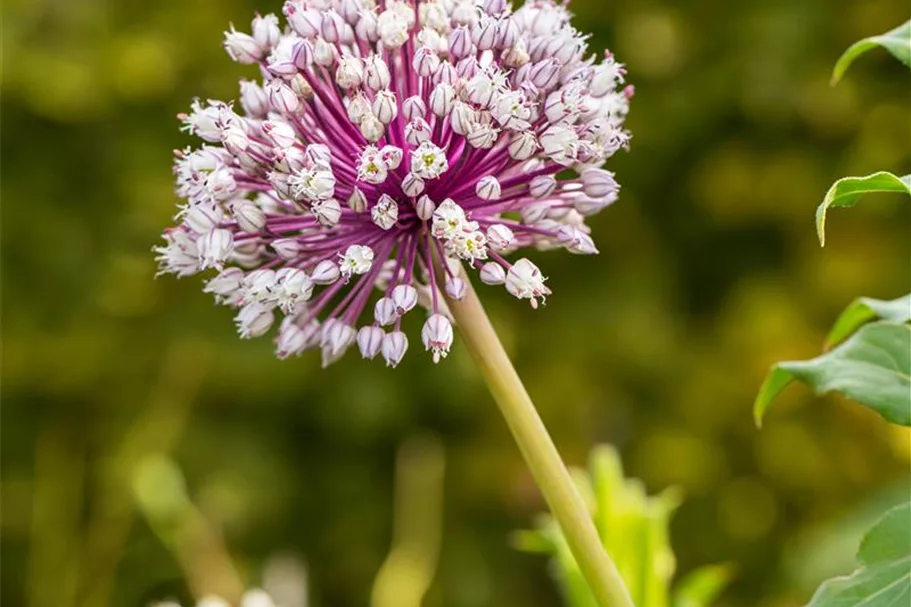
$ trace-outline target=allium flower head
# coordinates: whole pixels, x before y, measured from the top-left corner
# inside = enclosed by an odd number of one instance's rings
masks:
[[[196,100],[182,119],[185,130],[204,140],[202,147],[176,152],[177,193],[186,201],[157,251],[161,272],[186,276],[210,269],[219,272],[204,287],[219,303],[237,308],[236,325],[242,338],[262,336],[278,323],[277,354],[281,359],[318,347],[327,365],[355,344],[365,358],[381,355],[391,367],[399,364],[410,344],[401,327],[402,316],[419,305],[429,311],[420,341],[436,362],[447,355],[452,342],[452,323],[437,284],[456,300],[466,293],[459,263],[477,269],[484,284],[499,285],[536,308],[551,292],[540,269],[527,258],[506,259],[524,248],[564,248],[579,255],[597,253],[584,220],[617,200],[619,186],[611,173],[599,167],[631,137],[623,127],[633,87],[623,88],[625,69],[608,53],[599,61],[587,52],[586,37],[572,27],[567,6],[548,0],[531,0],[515,11],[506,0],[385,0],[288,0],[284,5],[285,29],[274,15],[255,18],[250,35],[229,29],[223,45],[237,63],[258,65],[261,82],[241,81],[239,104]],[[575,178],[556,179],[564,170],[574,171]]]

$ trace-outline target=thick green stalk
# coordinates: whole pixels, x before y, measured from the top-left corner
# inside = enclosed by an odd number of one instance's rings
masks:
[[[447,302],[465,343],[479,367],[536,481],[564,535],[572,552],[601,607],[635,607],[615,565],[600,542],[594,523],[561,458],[467,277],[463,276],[468,286],[464,299],[455,301],[447,297]]]

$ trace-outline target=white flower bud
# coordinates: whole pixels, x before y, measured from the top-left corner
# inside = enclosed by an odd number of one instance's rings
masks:
[[[419,219],[423,221],[427,221],[431,219],[436,209],[436,205],[427,195],[423,195],[418,200],[416,204],[416,213]]]
[[[241,94],[241,105],[248,116],[259,119],[262,119],[266,117],[270,109],[268,97],[263,89],[255,82],[243,80],[240,84]]]
[[[214,228],[201,236],[195,241],[199,257],[200,270],[212,267],[221,270],[223,264],[232,253],[234,244],[233,234],[230,230]]]
[[[395,94],[387,89],[377,92],[372,105],[372,110],[377,119],[384,124],[389,124],[394,120],[398,112],[398,107]]]
[[[356,340],[356,332],[354,327],[334,318],[326,321],[323,326],[322,330],[321,341],[323,360],[323,365],[327,366],[338,359],[344,352]]]
[[[515,238],[511,229],[505,225],[501,224],[494,224],[488,228],[486,234],[488,243],[494,250],[501,251],[505,251],[511,248],[515,243]]]
[[[360,58],[347,55],[340,58],[335,75],[335,79],[340,88],[346,90],[354,88],[360,85],[364,77],[364,70]]]
[[[452,111],[455,98],[455,92],[452,86],[446,83],[441,83],[435,86],[430,96],[430,108],[433,113],[439,117],[445,117]]]
[[[370,10],[364,10],[360,12],[360,17],[355,27],[355,35],[361,40],[372,43],[379,39],[378,26],[378,19],[376,13]]]
[[[385,127],[383,123],[371,114],[369,114],[363,118],[359,125],[361,134],[370,142],[373,143],[379,140],[383,135],[385,131]]]
[[[549,204],[541,202],[542,203],[534,203],[524,206],[520,212],[523,223],[527,225],[533,225],[544,219],[551,207]]]
[[[347,203],[350,209],[357,213],[361,213],[365,211],[367,206],[367,201],[365,196],[361,190],[357,187],[354,187],[351,195],[348,199]]]
[[[313,62],[320,66],[328,68],[334,64],[338,53],[337,48],[333,45],[321,38],[318,38],[313,45]]]
[[[330,9],[321,12],[321,24],[320,28],[322,37],[326,42],[335,43],[341,41],[342,31],[345,24],[341,16],[335,11]]]
[[[456,59],[461,59],[473,53],[473,44],[471,40],[471,34],[467,28],[463,26],[458,26],[449,35],[449,49],[450,55]]]
[[[392,299],[388,297],[383,297],[378,300],[374,306],[374,320],[382,326],[386,326],[390,325],[397,320],[399,316],[396,310],[396,306]]]
[[[438,363],[441,358],[445,358],[448,354],[453,342],[453,330],[452,325],[446,317],[440,314],[433,314],[428,319],[423,326],[421,336],[425,349],[432,352],[434,363]]]
[[[538,143],[533,133],[525,131],[525,132],[516,133],[511,140],[508,147],[509,154],[513,159],[520,160],[524,160],[529,158],[538,150]]]
[[[435,86],[444,83],[454,87],[459,79],[459,74],[453,65],[449,62],[444,62],[439,64],[432,78],[432,82]]]
[[[579,228],[571,225],[565,225],[559,229],[557,239],[570,253],[590,255],[599,252],[590,236]]]
[[[241,338],[248,339],[259,337],[265,334],[273,324],[274,320],[274,314],[271,308],[258,302],[251,302],[240,309],[234,320]]]
[[[278,17],[273,14],[268,14],[264,16],[257,15],[252,22],[252,35],[257,44],[266,52],[271,51],[279,42],[281,34]]]
[[[272,247],[279,256],[287,260],[292,260],[298,257],[300,250],[300,243],[294,238],[274,239],[271,244]]]
[[[529,184],[529,193],[534,198],[540,199],[550,195],[555,189],[557,185],[557,180],[551,175],[539,175],[531,180]]]
[[[480,278],[483,283],[489,285],[499,285],[504,283],[506,279],[506,272],[500,264],[495,262],[487,262],[480,268]]]
[[[467,285],[465,280],[460,277],[457,276],[453,277],[447,277],[445,285],[446,291],[450,298],[457,301],[462,299],[465,295],[467,291]]]
[[[384,338],[385,332],[378,327],[372,326],[364,326],[358,331],[357,338],[357,343],[363,358],[372,360],[380,352]]]
[[[311,346],[311,333],[292,322],[290,323],[282,323],[276,342],[276,355],[280,360],[284,360],[292,356],[298,356]],[[263,605],[272,605],[271,599],[269,603],[260,603]],[[247,601],[245,597],[243,605],[246,607]]]
[[[261,231],[264,227],[266,223],[266,219],[264,211],[255,203],[245,199],[233,202],[231,209],[233,216],[240,230],[250,233],[255,233]]]
[[[267,304],[275,304],[275,292],[277,284],[277,277],[276,272],[270,269],[257,269],[250,272],[244,277],[243,284],[244,297],[245,301],[252,301]]]
[[[298,110],[300,103],[298,96],[292,89],[279,79],[272,79],[266,86],[266,91],[268,95],[271,106],[280,113],[289,114],[293,114]]]
[[[560,74],[560,62],[553,58],[548,58],[533,64],[529,72],[529,78],[534,85],[539,89],[544,90],[550,89],[557,84]]]
[[[440,65],[440,59],[434,51],[424,45],[416,51],[412,61],[412,65],[418,76],[425,77],[429,77],[434,74],[437,69]]]
[[[225,33],[224,47],[228,54],[234,61],[244,64],[252,64],[258,62],[264,56],[264,51],[253,37],[244,33],[237,32],[232,25],[230,31]]]
[[[299,1],[295,0],[287,0],[284,5],[283,11],[289,24],[293,30],[303,38],[312,38],[317,36],[320,32],[321,16],[318,10],[311,8],[305,9]]]
[[[418,294],[416,289],[412,285],[399,284],[393,288],[391,295],[391,299],[395,305],[397,314],[401,316],[413,309],[418,301]]]
[[[383,194],[371,211],[371,216],[374,224],[384,230],[389,230],[395,225],[398,219],[399,212],[398,205],[394,199],[387,194]]]
[[[573,200],[573,206],[582,216],[593,216],[612,204],[619,198],[615,191],[602,198],[597,199],[593,199],[586,197],[580,197]]]
[[[367,117],[372,115],[371,102],[363,92],[358,91],[348,99],[346,110],[349,120],[355,124],[359,124]]]
[[[420,96],[410,96],[403,101],[402,108],[402,114],[405,119],[409,121],[412,121],[419,118],[423,119],[426,114],[426,105]]]
[[[337,281],[340,276],[340,270],[338,265],[334,262],[330,260],[323,260],[316,265],[311,274],[311,279],[315,284],[324,285],[328,285]]]
[[[219,205],[213,204],[202,203],[188,207],[182,214],[184,225],[196,234],[203,234],[211,230],[224,220],[224,213]]]
[[[591,168],[583,171],[581,177],[585,194],[592,198],[602,198],[617,193],[619,189],[619,185],[614,178],[614,174],[603,169],[595,168]]]
[[[471,131],[472,127],[478,120],[478,113],[467,103],[460,101],[455,101],[450,116],[450,125],[453,131],[461,135],[466,135]]]
[[[294,145],[298,140],[297,135],[293,128],[287,123],[279,119],[275,121],[266,121],[262,123],[262,131],[275,145],[278,149],[285,149]]]
[[[394,331],[385,335],[382,344],[382,353],[388,367],[395,368],[402,360],[408,348],[408,339],[404,332],[398,331]]]
[[[319,201],[312,203],[310,209],[321,225],[328,227],[337,225],[341,219],[342,211],[340,204],[335,198]]]
[[[499,181],[493,176],[485,176],[478,181],[476,185],[476,194],[481,198],[485,200],[498,200],[501,196],[501,187]]]
[[[424,180],[410,172],[402,181],[401,187],[403,192],[405,195],[413,198],[421,194],[425,188],[425,184]]]
[[[408,21],[404,18],[395,10],[386,10],[379,15],[377,22],[377,31],[380,39],[385,47],[391,49],[398,49],[406,43],[409,37],[409,28]]]
[[[472,28],[471,35],[472,41],[479,50],[488,50],[494,47],[497,37],[497,21],[489,17],[484,13],[476,25]]]
[[[232,303],[236,301],[236,296],[240,293],[244,278],[244,272],[239,268],[231,267],[223,270],[215,277],[206,282],[204,292],[215,294],[216,303]]]
[[[249,145],[249,139],[245,131],[240,126],[233,126],[226,129],[222,132],[222,142],[226,150],[233,155],[237,156],[246,151]]]

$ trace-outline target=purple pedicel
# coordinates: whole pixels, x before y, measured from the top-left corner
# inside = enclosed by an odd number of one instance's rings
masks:
[[[616,201],[619,187],[612,173],[598,168],[631,138],[623,128],[633,87],[622,88],[625,70],[608,52],[600,63],[587,55],[586,37],[571,27],[567,6],[547,0],[531,0],[515,11],[506,0],[442,0],[419,2],[356,0],[288,0],[283,7],[288,26],[283,33],[275,14],[254,18],[251,34],[226,31],[225,49],[236,62],[258,66],[264,82],[241,81],[239,115],[232,103],[194,101],[191,113],[180,116],[186,130],[207,142],[200,149],[176,151],[177,193],[186,201],[156,251],[161,272],[187,276],[213,267],[220,272],[204,286],[219,303],[239,308],[235,321],[242,338],[263,336],[282,313],[276,344],[281,359],[318,347],[327,366],[356,343],[366,359],[381,353],[390,367],[399,364],[409,345],[401,326],[402,316],[418,304],[429,310],[420,338],[435,362],[446,356],[454,338],[448,310],[435,285],[443,282],[450,297],[460,298],[466,290],[458,269],[461,261],[480,271],[481,282],[505,286],[509,293],[536,306],[550,293],[540,270],[525,257],[509,263],[506,256],[523,247],[560,248],[579,254],[597,253],[584,219]],[[374,320],[357,327],[365,309],[374,311]],[[565,169],[575,170],[577,178],[554,180]],[[446,263],[434,267],[434,254]]]

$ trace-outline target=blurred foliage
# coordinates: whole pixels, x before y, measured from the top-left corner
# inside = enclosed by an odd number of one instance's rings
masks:
[[[513,551],[505,539],[543,506],[504,425],[461,346],[438,368],[416,355],[394,371],[350,357],[325,372],[314,358],[275,361],[268,340],[241,342],[234,334],[228,310],[215,308],[196,280],[155,279],[150,246],[174,212],[169,150],[189,144],[173,117],[195,97],[233,98],[244,70],[225,58],[219,40],[228,23],[247,24],[254,10],[279,11],[279,0],[68,0],[4,1],[0,205],[3,406],[0,440],[2,491],[0,602],[33,607],[132,606],[186,593],[180,564],[134,511],[128,472],[149,453],[164,453],[180,465],[194,506],[219,532],[247,585],[260,583],[267,556],[281,550],[307,559],[315,606],[363,606],[390,544],[395,446],[422,427],[440,435],[447,453],[446,502],[439,569],[423,603],[429,607],[551,607],[561,604],[541,559]],[[908,76],[887,53],[873,53],[834,90],[828,84],[832,62],[849,44],[909,18],[907,3],[899,0],[573,0],[572,7],[595,49],[608,46],[627,64],[637,91],[628,125],[634,134],[632,151],[610,163],[624,187],[620,202],[593,222],[601,255],[592,259],[547,252],[537,258],[555,295],[536,313],[490,288],[481,294],[561,451],[571,463],[581,464],[593,443],[617,444],[630,472],[652,491],[679,485],[688,495],[670,527],[681,575],[708,562],[734,562],[739,574],[717,605],[783,607],[806,603],[822,573],[849,572],[868,501],[907,496],[911,435],[834,396],[818,403],[807,391],[790,390],[758,434],[749,411],[752,399],[771,361],[816,354],[834,317],[859,293],[885,299],[910,290],[909,208],[882,195],[848,217],[833,214],[825,252],[806,231],[816,203],[836,177],[885,169],[904,175],[911,162]],[[793,554],[825,554],[825,563]]]
[[[674,488],[668,488],[655,497],[648,497],[640,480],[625,478],[619,456],[613,447],[601,446],[593,449],[588,470],[574,470],[577,487],[587,501],[602,543],[613,559],[636,607],[709,607],[731,578],[729,567],[721,565],[701,567],[691,572],[671,593],[671,582],[677,565],[669,538],[670,519],[680,503],[680,496]],[[554,573],[567,607],[597,607],[598,603],[589,588],[562,532],[550,514],[540,515],[536,530],[518,532],[514,537],[518,549],[551,556]]]

